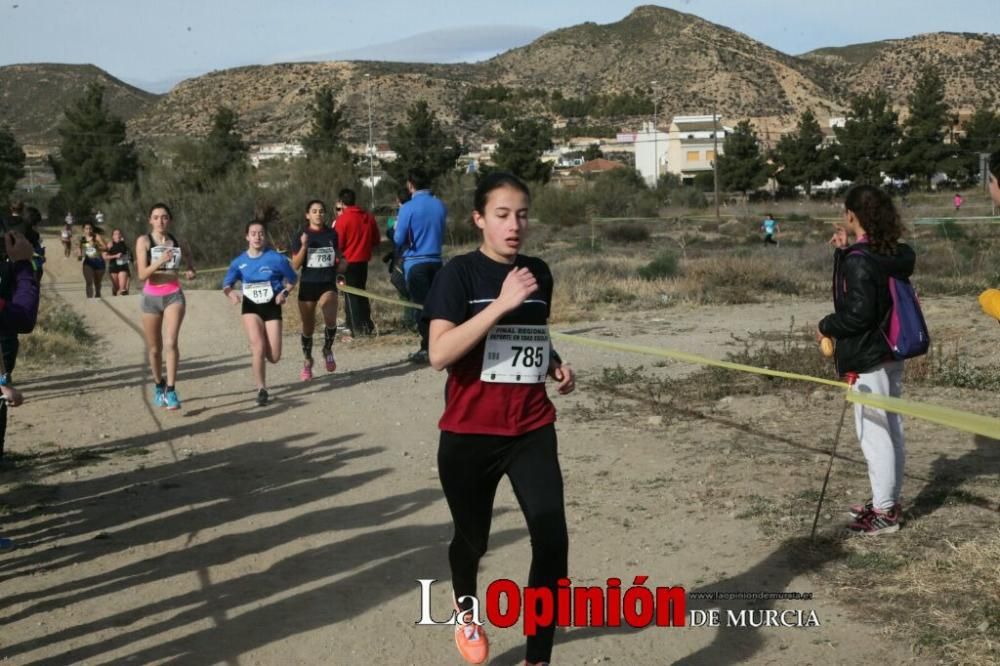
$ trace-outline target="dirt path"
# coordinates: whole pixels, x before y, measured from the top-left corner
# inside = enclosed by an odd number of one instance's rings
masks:
[[[460,664],[447,628],[414,626],[420,612],[417,579],[442,579],[434,589],[435,615],[446,614],[449,594],[446,549],[452,528],[436,475],[436,423],[441,407],[443,375],[404,362],[409,347],[359,343],[338,347],[339,372],[301,383],[295,337],[286,337],[285,360],[269,369],[273,404],[254,407],[246,345],[236,311],[216,292],[188,292],[189,311],[181,333],[182,363],[178,386],[184,409],[173,413],[152,409],[136,296],[84,300],[76,262],[53,258],[46,289],[56,289],[104,338],[97,368],[56,367],[20,382],[29,402],[15,414],[8,439],[10,452],[35,452],[36,477],[9,490],[2,528],[22,547],[1,557],[0,656],[16,664],[124,663],[243,664]],[[755,523],[737,516],[755,484],[781,482],[795,489],[817,488],[826,462],[814,430],[834,423],[840,403],[804,395],[793,404],[768,398],[733,401],[710,420],[636,424],[623,428],[619,419],[579,419],[600,397],[586,392],[586,376],[598,367],[638,361],[583,349],[567,352],[585,377],[580,395],[556,398],[570,526],[571,572],[575,584],[598,584],[611,577],[649,576],[649,585],[744,592],[813,592],[814,600],[763,604],[698,602],[697,608],[814,610],[822,626],[796,629],[651,628],[640,631],[582,627],[558,634],[555,657],[560,664],[771,664],[918,663],[903,641],[888,640],[871,624],[850,616],[804,574],[793,574],[793,556],[808,528],[798,514],[782,535],[765,537]],[[721,357],[729,334],[710,311],[693,309],[620,324],[601,322],[571,328],[594,329],[642,343],[669,344]],[[527,578],[529,545],[523,520],[507,484],[500,490],[491,546],[479,580]],[[743,330],[785,330],[790,312],[803,322],[825,311],[821,303],[737,310]],[[521,663],[523,638],[516,628],[490,631],[494,664]],[[815,417],[792,428],[774,414],[796,408],[813,409]],[[844,462],[860,479],[859,454],[852,448]]]

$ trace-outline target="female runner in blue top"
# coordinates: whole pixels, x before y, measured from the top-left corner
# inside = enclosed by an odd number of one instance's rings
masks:
[[[287,258],[267,245],[267,233],[263,222],[253,221],[247,224],[246,233],[249,248],[231,263],[223,281],[223,292],[235,306],[242,302],[242,321],[250,343],[253,373],[257,384],[257,405],[262,406],[268,403],[265,374],[265,362],[277,363],[281,354],[282,330],[282,317],[281,306],[285,303],[297,277]],[[241,293],[232,288],[237,281],[242,283]]]

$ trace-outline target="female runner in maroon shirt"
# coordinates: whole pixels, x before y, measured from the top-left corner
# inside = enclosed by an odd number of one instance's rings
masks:
[[[439,424],[441,431],[438,458],[440,477],[456,530],[448,551],[456,605],[463,611],[471,610],[479,562],[487,549],[495,493],[502,476],[508,476],[528,524],[532,551],[529,586],[550,588],[555,604],[558,580],[567,576],[568,544],[561,473],[558,460],[554,408],[544,389],[547,376],[558,382],[557,391],[565,395],[574,389],[574,373],[551,348],[547,326],[552,290],[552,276],[543,260],[520,255],[528,220],[529,191],[525,184],[511,174],[495,173],[482,178],[475,195],[473,219],[484,237],[479,250],[452,259],[437,275],[424,305],[424,316],[430,321],[429,360],[436,370],[447,368],[446,407]],[[488,642],[482,628],[472,623],[457,624],[455,638],[460,653],[469,663],[483,663],[488,657]],[[544,626],[527,639],[526,663],[548,664],[556,627]]]

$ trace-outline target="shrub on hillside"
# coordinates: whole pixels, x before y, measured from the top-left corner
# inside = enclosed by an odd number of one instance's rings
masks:
[[[673,277],[677,274],[679,266],[678,258],[675,254],[668,252],[664,252],[659,254],[648,264],[638,270],[639,277],[645,280],[652,280]]]
[[[599,216],[608,217],[652,217],[657,215],[658,205],[656,196],[646,185],[642,178],[636,170],[627,168],[620,168],[604,172],[598,175],[590,182],[589,195],[591,205]]]
[[[612,242],[625,243],[635,243],[646,242],[650,240],[650,232],[647,226],[639,224],[633,224],[625,223],[611,226],[605,228],[604,233],[605,238]]]
[[[588,223],[589,219],[587,208],[587,193],[569,190],[549,185],[538,189],[533,202],[533,215],[537,216],[542,223],[565,227]]]

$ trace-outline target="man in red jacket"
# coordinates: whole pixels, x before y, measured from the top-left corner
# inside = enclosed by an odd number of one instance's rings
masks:
[[[368,267],[373,251],[380,243],[380,234],[374,216],[369,212],[356,205],[356,194],[352,189],[346,188],[338,193],[337,214],[334,224],[338,235],[340,250],[347,263],[345,281],[348,286],[366,290]],[[370,304],[369,299],[345,293],[345,305],[347,326],[354,336],[372,334],[374,327],[370,313]]]

